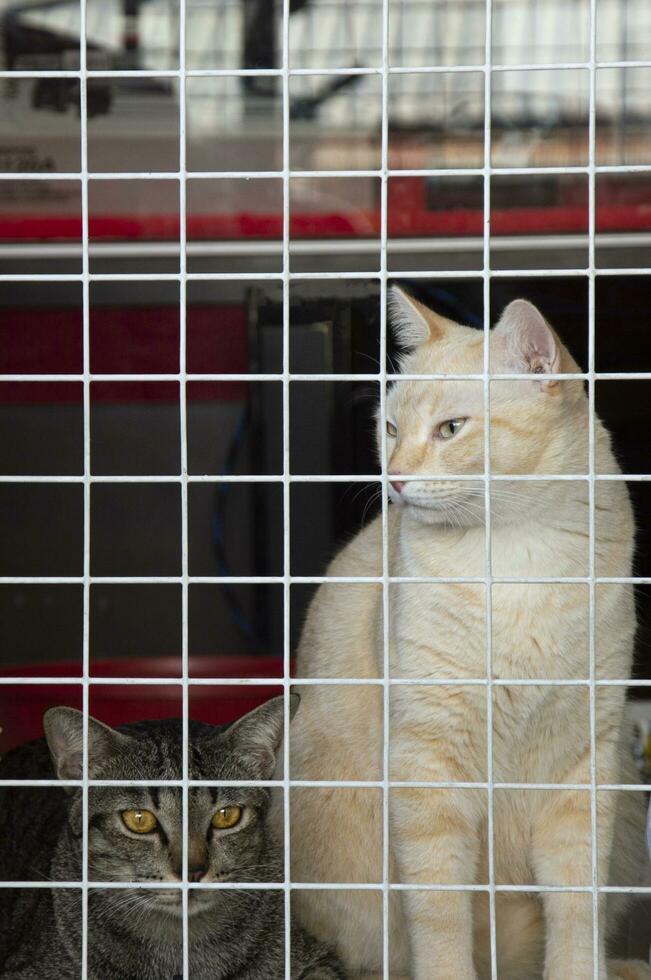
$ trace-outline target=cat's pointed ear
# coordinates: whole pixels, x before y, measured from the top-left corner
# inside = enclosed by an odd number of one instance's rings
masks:
[[[283,741],[284,719],[284,697],[280,696],[268,701],[235,722],[228,730],[229,742],[238,755],[240,761],[253,771],[258,779],[270,779],[275,768],[277,755]],[[297,693],[290,693],[290,720],[295,714],[301,700]]]
[[[54,707],[45,712],[43,721],[46,740],[51,754],[56,774],[59,779],[81,779],[83,775],[83,713],[70,707]],[[89,716],[88,721],[88,773],[91,779],[103,761],[115,753],[128,747],[132,739]]]
[[[531,303],[523,299],[516,299],[507,306],[493,331],[492,344],[492,369],[500,373],[545,374],[556,373],[560,370],[561,354],[560,345],[553,331],[539,310]],[[558,382],[553,380],[545,382],[546,386],[555,386]]]
[[[399,287],[394,285],[391,289],[389,295],[389,313],[394,334],[399,345],[406,348],[415,348],[426,342],[440,338],[443,334],[448,321],[414,298],[410,296]]]

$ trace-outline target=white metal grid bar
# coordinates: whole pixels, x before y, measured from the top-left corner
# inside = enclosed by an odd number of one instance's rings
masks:
[[[91,475],[88,482],[106,484],[126,484],[153,483],[172,484],[181,482],[202,483],[243,483],[247,484],[264,483],[283,483],[283,478],[277,475],[251,474],[223,476],[217,473],[213,474],[178,475]],[[292,474],[289,483],[356,483],[381,482],[381,474]],[[573,474],[552,476],[546,475],[535,476],[515,474],[511,475],[490,476],[491,482],[590,482],[589,474]],[[85,482],[84,476],[14,475],[0,475],[0,483],[72,484]],[[394,478],[406,481],[417,482],[432,480],[439,482],[474,482],[483,478],[481,474],[470,476],[466,474],[444,477],[407,474],[401,475],[396,473]],[[651,474],[595,474],[595,480],[603,482],[643,482],[651,480]]]
[[[490,279],[574,279],[588,276],[588,269],[491,269],[488,274]],[[187,272],[186,280],[196,282],[281,282],[283,277],[280,272]],[[89,273],[88,282],[177,282],[181,278],[177,272],[126,273]],[[391,279],[462,279],[484,279],[484,273],[477,269],[468,269],[461,272],[457,269],[424,271],[420,268],[391,273]],[[82,282],[82,277],[75,273],[18,273],[0,273],[0,282]],[[380,279],[380,272],[289,272],[290,281],[340,279]],[[631,266],[627,268],[597,268],[596,276],[648,276],[651,271],[647,266]]]
[[[404,781],[389,780],[386,784],[389,788],[466,789],[487,789],[490,784],[486,781],[426,781],[420,780]],[[512,790],[534,790],[538,791],[561,790],[569,791],[578,790],[590,791],[592,783],[522,783],[493,781],[493,789]],[[301,780],[291,779],[291,787],[328,788],[383,788],[385,784],[383,780]],[[283,788],[283,780],[189,780],[189,787],[215,787],[222,786]],[[83,786],[81,780],[21,780],[0,780],[0,786],[78,787]],[[604,784],[597,784],[597,789],[603,791],[620,791],[648,792],[648,786],[644,784]],[[91,779],[88,786],[123,787],[143,786],[143,780],[97,780]],[[167,787],[172,786],[181,788],[184,784],[183,780],[146,780],[147,786]]]
[[[489,269],[488,276],[492,279],[548,279],[558,278],[567,279],[585,277],[589,274],[586,268],[560,268],[556,269]],[[483,279],[485,274],[482,270],[428,270],[416,269],[391,273],[390,279],[462,280]],[[188,281],[247,281],[251,282],[270,281],[282,282],[283,274],[275,272],[189,273],[185,275]],[[289,272],[289,281],[317,281],[349,279],[364,280],[380,279],[379,271],[369,271],[323,272]],[[156,273],[88,274],[89,282],[116,282],[179,281],[180,273]],[[14,274],[2,273],[0,277],[0,282],[82,282],[82,276],[75,273],[18,273]],[[648,276],[651,271],[651,267],[634,266],[613,268],[601,267],[596,269],[596,277],[613,276],[617,277],[634,276]]]
[[[385,682],[390,685],[435,687],[440,686],[487,686],[488,682],[485,677],[443,678],[404,678],[391,676]],[[130,685],[143,687],[176,685],[181,687],[183,680],[178,677],[112,677],[101,676],[88,678],[89,684],[111,686]],[[273,687],[282,686],[282,677],[253,678],[190,677],[188,682],[190,686],[258,686]],[[588,686],[593,682],[588,678],[492,678],[492,686],[531,686],[535,687],[556,686]],[[306,686],[312,685],[323,686],[384,685],[384,679],[344,677],[302,678],[292,675],[290,684]],[[2,677],[2,683],[11,686],[32,685],[65,685],[84,684],[84,679],[77,675],[66,677]],[[596,679],[593,683],[597,686],[634,686],[651,689],[651,678],[645,679]]]
[[[292,891],[383,891],[384,885],[373,882],[337,882],[291,881],[287,887]],[[282,882],[199,881],[191,887],[209,891],[236,891],[244,887],[249,891],[282,891],[285,887]],[[552,892],[592,894],[592,885],[538,885],[533,883],[529,885],[494,885],[495,892],[524,892],[534,895]],[[459,892],[489,892],[489,885],[435,885],[431,884],[415,885],[391,882],[390,889],[395,892],[416,891]],[[89,888],[99,888],[108,890],[124,888],[162,888],[179,891],[182,887],[181,883],[163,881],[153,884],[149,881],[88,881]],[[0,881],[0,888],[73,888],[79,890],[79,881]],[[651,895],[651,886],[629,886],[601,885],[597,890],[600,894],[631,895]]]
[[[188,575],[189,584],[283,584],[283,576],[196,576]],[[291,584],[320,584],[326,582],[330,584],[382,584],[383,576],[301,576],[291,575]],[[182,576],[134,576],[117,575],[113,576],[90,576],[90,584],[111,584],[119,582],[126,584],[177,584],[182,582]],[[590,584],[590,576],[546,577],[521,576],[523,577],[493,576],[493,583],[549,584],[553,583]],[[0,576],[0,584],[79,584],[84,582],[84,576],[35,576]],[[390,584],[413,583],[449,584],[474,583],[485,584],[485,577],[463,577],[389,576]],[[599,577],[594,578],[595,584],[651,584],[651,577]],[[0,678],[0,683],[4,682],[5,678]]]
[[[90,289],[88,159],[87,68],[86,28],[87,24],[87,0],[80,0],[80,139],[82,254],[83,394],[84,417],[83,424],[84,452],[83,611],[82,755],[82,863],[81,974],[82,980],[88,980],[88,939],[89,821],[88,817],[89,769],[89,748],[88,737],[90,689],[88,678],[90,674],[90,582],[91,486],[90,482],[91,464],[90,393]]]
[[[290,700],[291,657],[290,640],[291,633],[290,614],[291,590],[291,497],[290,476],[291,468],[290,445],[290,252],[290,209],[291,205],[290,172],[290,37],[289,27],[290,0],[282,1],[282,148],[283,178],[282,325],[282,382],[283,404],[282,410],[283,482],[283,684],[284,706],[283,777],[284,916],[285,980],[291,980],[291,880],[290,715]]]
[[[590,0],[589,18],[590,72],[589,99],[588,141],[589,174],[588,179],[588,406],[589,429],[588,436],[588,467],[590,479],[588,483],[589,557],[589,596],[588,611],[589,673],[589,738],[591,852],[592,904],[593,980],[599,980],[600,972],[599,937],[599,896],[597,798],[596,709],[596,653],[595,632],[596,628],[595,607],[595,470],[595,424],[596,398],[594,373],[595,367],[595,283],[596,179],[595,175],[596,155],[596,0]]]
[[[182,977],[190,978],[190,963],[188,847],[189,827],[189,712],[189,588],[188,485],[187,376],[186,370],[187,336],[187,185],[186,162],[186,0],[179,0],[179,246],[180,272],[179,295],[180,312],[179,333],[180,411],[181,521],[181,562],[182,566],[181,603],[182,646],[181,654],[182,682],[182,912]]]
[[[380,396],[382,493],[381,498],[382,626],[382,885],[382,980],[390,980],[390,836],[391,832],[390,809],[390,735],[391,689],[389,684],[390,670],[390,614],[388,502],[388,457],[384,423],[387,417],[387,307],[388,261],[388,87],[390,65],[389,52],[389,0],[382,0],[382,66],[381,87],[382,109],[381,134],[380,233]]]
[[[357,168],[290,170],[287,176],[291,179],[340,178],[384,178],[426,177],[447,178],[458,176],[466,178],[474,176],[480,178],[484,176],[484,169],[476,167],[402,168],[387,168],[385,173],[381,170]],[[591,167],[587,164],[566,166],[525,166],[513,167],[496,165],[491,168],[499,177],[514,176],[540,177],[545,176],[590,175]],[[186,172],[187,179],[198,180],[283,180],[284,170],[213,170],[199,170]],[[88,178],[94,181],[144,181],[179,180],[179,171],[89,171]],[[81,177],[80,171],[58,172],[32,172],[0,171],[0,181],[4,180],[32,182],[52,181],[79,182]],[[651,172],[651,164],[624,164],[594,165],[595,174],[645,174]]]
[[[651,371],[623,372],[594,372],[591,376],[586,372],[544,374],[537,375],[537,380],[586,380],[592,376],[596,381],[651,380]],[[382,380],[382,373],[287,373],[287,380],[294,382],[378,382]],[[274,382],[283,381],[285,375],[273,373],[265,374],[211,373],[189,374],[185,375],[190,382],[207,381],[244,382]],[[176,373],[98,374],[88,373],[88,379],[92,382],[124,382],[141,381],[146,382],[179,381],[183,375]],[[461,380],[483,381],[483,375],[474,373],[418,374],[406,372],[402,374],[385,373],[387,382],[397,381],[401,382],[414,380],[425,381],[442,380],[446,381]],[[0,383],[15,382],[67,382],[84,380],[85,374],[0,374]],[[490,382],[528,380],[527,375],[493,373],[490,377]],[[550,474],[548,478],[558,478],[559,474]],[[500,478],[499,474],[491,474],[492,479]],[[439,475],[438,479],[445,479],[446,475]],[[423,479],[412,475],[411,479]],[[532,479],[537,477],[532,473]]]
[[[483,248],[483,368],[484,464],[485,559],[485,623],[486,703],[487,824],[487,845],[490,959],[491,979],[497,980],[497,954],[495,893],[493,738],[493,673],[492,650],[492,600],[493,594],[492,561],[491,457],[490,446],[490,316],[491,282],[488,274],[491,264],[491,231],[492,103],[492,0],[486,0],[485,9],[484,141]]]

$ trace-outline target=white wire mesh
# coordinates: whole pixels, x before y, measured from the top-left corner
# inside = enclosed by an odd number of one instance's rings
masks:
[[[627,583],[651,585],[651,577],[598,576],[595,564],[595,487],[601,481],[649,481],[651,474],[604,474],[595,472],[595,383],[602,380],[651,379],[651,372],[598,372],[595,367],[595,284],[597,276],[649,275],[650,269],[596,267],[596,177],[601,174],[651,174],[651,163],[597,163],[596,112],[616,112],[617,69],[651,70],[643,38],[651,36],[649,4],[602,3],[598,31],[596,2],[550,4],[551,17],[586,18],[585,44],[571,41],[560,59],[544,34],[518,58],[504,41],[504,19],[508,12],[511,26],[525,23],[526,5],[490,0],[459,5],[385,1],[362,4],[353,21],[346,17],[347,4],[325,3],[290,20],[290,0],[283,0],[279,67],[245,71],[235,67],[242,5],[226,3],[220,7],[222,51],[196,50],[197,24],[214,13],[213,5],[183,0],[170,7],[165,36],[160,17],[152,20],[151,47],[138,78],[171,78],[179,91],[179,170],[93,173],[88,166],[87,79],[123,77],[137,73],[89,69],[85,43],[81,45],[79,69],[1,71],[0,78],[76,78],[80,80],[80,171],[42,174],[18,172],[2,176],[8,180],[78,181],[81,191],[81,273],[2,274],[4,282],[80,282],[82,286],[83,370],[77,374],[0,374],[2,382],[81,382],[83,386],[84,468],[80,476],[0,476],[0,483],[81,483],[84,497],[84,550],[81,576],[0,576],[0,584],[75,583],[83,586],[83,663],[80,677],[2,677],[2,685],[80,685],[84,714],[84,775],[82,780],[7,780],[2,785],[77,786],[82,788],[84,826],[81,882],[0,882],[2,888],[80,888],[82,895],[82,978],[87,979],[88,888],[181,888],[183,896],[183,976],[190,977],[188,914],[188,804],[190,787],[212,785],[190,779],[188,762],[190,690],[193,686],[281,684],[285,693],[285,731],[289,731],[289,685],[374,685],[383,689],[383,778],[374,780],[301,780],[290,778],[289,738],[285,739],[283,780],[262,783],[283,789],[284,810],[285,977],[290,980],[290,917],[292,892],[297,889],[380,890],[383,902],[383,976],[389,978],[389,899],[391,891],[423,890],[487,892],[490,911],[491,976],[497,978],[495,895],[500,892],[580,892],[592,896],[594,979],[599,978],[598,894],[628,892],[651,894],[651,888],[606,886],[597,881],[597,791],[644,791],[643,785],[598,783],[595,753],[595,698],[599,686],[648,686],[649,681],[597,677],[595,641],[595,588],[599,585]],[[391,575],[388,548],[387,456],[383,445],[381,474],[295,475],[290,466],[290,388],[293,381],[378,381],[381,412],[385,416],[387,384],[410,377],[422,380],[471,380],[482,381],[485,428],[483,483],[486,526],[486,575],[442,578]],[[588,371],[550,377],[586,380],[590,407],[588,473],[561,475],[494,475],[490,463],[490,383],[518,378],[489,372],[490,284],[499,278],[552,278],[582,276],[588,283]],[[183,882],[178,885],[89,881],[87,822],[89,787],[111,784],[88,777],[88,716],[91,685],[176,685],[182,694],[183,779],[160,784],[179,786],[183,794]],[[482,281],[484,317],[484,371],[478,375],[396,375],[386,370],[387,331],[386,300],[390,279],[387,186],[392,176],[440,177],[476,176],[483,180],[482,268],[477,270],[400,271],[400,279],[476,279]],[[192,373],[191,380],[281,382],[283,395],[283,473],[266,476],[188,474],[186,327],[186,294],[189,281],[234,279],[279,281],[283,291],[283,361],[281,373],[251,374]],[[474,885],[398,884],[390,879],[389,790],[404,787],[482,789],[488,798],[488,882]],[[591,796],[592,878],[589,887],[496,884],[493,849],[493,802],[494,790],[584,789]],[[491,485],[498,481],[584,480],[589,492],[589,566],[586,576],[536,578],[493,575],[491,567]],[[588,691],[590,711],[590,781],[574,784],[500,782],[493,778],[493,686],[583,686]],[[487,779],[479,782],[403,781],[390,779],[390,693],[393,685],[468,685],[486,688]],[[492,585],[516,582],[526,584],[562,582],[587,585],[589,597],[589,670],[586,678],[532,680],[492,676]],[[459,679],[401,678],[390,674],[390,585],[414,583],[473,583],[485,586],[486,676]],[[581,174],[588,178],[587,264],[579,268],[491,269],[491,179],[494,174],[518,176]],[[192,583],[278,583],[284,592],[283,678],[195,678],[189,673],[188,594]],[[195,272],[188,270],[187,189],[188,179],[266,178],[280,178],[283,189],[281,271],[259,273]],[[381,883],[306,883],[291,880],[290,791],[293,787],[368,787],[383,791],[383,873]],[[188,536],[188,488],[192,483],[277,483],[283,487],[283,574],[264,576],[198,576],[190,574]],[[235,84],[248,74],[277,78],[282,88],[282,165],[272,171],[194,171],[187,169],[188,79],[225,78]],[[382,678],[301,678],[291,676],[290,588],[293,584],[371,583],[382,587],[384,660]],[[89,624],[91,583],[179,583],[182,594],[181,678],[96,677],[92,673]],[[290,490],[294,483],[378,482],[382,485],[382,574],[358,577],[293,575],[290,563]],[[362,374],[298,373],[290,371],[290,285],[294,280],[372,278],[380,285],[380,371]],[[148,380],[171,380],[180,383],[180,473],[167,475],[94,475],[91,467],[90,438],[91,382]],[[379,178],[381,205],[377,271],[297,272],[290,267],[296,244],[290,240],[290,180],[317,176]],[[181,490],[181,571],[180,575],[104,576],[91,574],[91,487],[101,483],[178,483]],[[103,374],[90,371],[90,284],[96,281],[179,281],[180,319],[179,372],[160,374]],[[554,88],[551,71],[575,72],[587,82],[588,160],[583,166],[497,166],[492,160],[493,78],[513,78],[517,72],[535,80],[550,72],[542,90],[532,82],[532,100],[547,98]],[[164,273],[96,273],[89,264],[95,247],[89,237],[89,185],[91,180],[177,180],[180,192],[179,269]],[[299,170],[291,167],[290,95],[307,90],[314,77],[357,73],[376,86],[378,111],[372,122],[380,127],[380,166],[366,169]],[[389,111],[394,92],[411,107],[439,76],[483,76],[483,102],[473,107],[483,126],[483,167],[394,169],[389,166]],[[81,39],[95,36],[99,4],[83,0],[79,8],[71,5],[72,28],[77,8]],[[424,17],[445,17],[453,38],[444,55],[435,42],[441,27],[422,29]],[[463,15],[471,7],[485,12],[480,33],[463,34]],[[629,92],[630,104],[648,112],[643,85]],[[192,888],[239,888],[241,883],[192,884]],[[221,120],[229,127],[238,109],[236,98]],[[333,108],[329,124],[341,125],[341,108]],[[405,39],[418,34],[420,48],[408,49]],[[436,475],[433,479],[474,480],[478,477]],[[399,480],[428,480],[428,476],[404,474]],[[245,884],[247,888],[279,888],[279,884]],[[604,70],[612,72],[608,84],[598,88]],[[179,60],[174,66],[167,56],[176,46]],[[346,28],[347,46],[337,40],[340,28]],[[624,22],[636,24],[635,38]]]

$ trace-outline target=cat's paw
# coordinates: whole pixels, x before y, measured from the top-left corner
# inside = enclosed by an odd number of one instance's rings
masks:
[[[651,967],[640,960],[632,960],[628,961],[609,961],[609,980],[651,980]]]

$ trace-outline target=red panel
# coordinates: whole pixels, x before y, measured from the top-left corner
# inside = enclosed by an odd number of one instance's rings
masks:
[[[177,685],[146,685],[147,677],[173,677],[178,675],[179,661],[177,657],[119,659],[93,663],[94,675],[104,677],[142,677],[143,685],[96,685],[91,687],[91,713],[112,726],[143,719],[178,717],[180,713],[181,686]],[[283,676],[283,658],[253,657],[190,657],[190,676],[195,677],[221,677],[225,678],[270,677],[270,685],[195,686],[191,688],[191,718],[213,724],[222,724],[238,717],[281,692],[273,680]],[[51,706],[66,705],[81,708],[81,685],[26,685],[19,687],[0,685],[0,714],[3,730],[0,736],[0,755],[19,743],[42,736],[42,714]],[[63,677],[79,675],[79,662],[16,667],[3,670],[3,676]]]
[[[587,211],[584,207],[559,205],[547,208],[521,208],[494,210],[490,216],[495,234],[547,234],[587,230]],[[188,239],[225,240],[236,239],[282,240],[282,216],[278,214],[230,214],[188,216]],[[388,233],[397,237],[407,235],[481,235],[483,216],[480,209],[457,209],[441,212],[423,209],[391,214]],[[378,235],[380,226],[380,210],[343,213],[294,214],[289,224],[292,238],[351,238]],[[94,220],[91,237],[106,240],[178,240],[178,226],[166,216],[124,217],[115,215]],[[0,240],[49,240],[79,237],[77,227],[57,219],[16,219],[0,216]],[[629,204],[600,205],[596,210],[599,230],[642,230],[651,228],[651,206],[644,202]]]
[[[160,215],[153,214],[147,215],[138,214],[120,215],[105,215],[91,216],[88,223],[90,240],[111,238],[126,239],[179,240],[179,220],[178,216],[164,214]]]
[[[82,405],[83,399],[83,387],[81,382],[7,382],[0,384],[0,405],[72,404]]]
[[[179,368],[179,311],[177,306],[91,306],[90,317],[90,370],[95,373],[176,373]]]
[[[82,234],[82,223],[80,218],[65,215],[40,217],[25,217],[8,214],[0,215],[0,237],[10,240],[63,240],[67,241],[74,240],[81,242]]]
[[[243,305],[212,305],[189,305],[186,314],[187,348],[186,355],[186,366],[188,373],[247,373],[249,369],[249,358],[246,313]]]
[[[44,308],[35,307],[31,308],[5,308],[0,315],[0,372],[5,373],[77,373],[83,371],[82,346],[82,313],[80,307],[52,307]]]
[[[137,381],[121,382],[96,382],[91,384],[91,404],[128,404],[154,402],[177,403],[179,399],[179,386],[178,382]]]
[[[137,374],[176,373],[179,368],[179,309],[175,305],[155,307],[127,306],[92,308],[91,313],[91,369],[94,373]],[[38,374],[80,373],[82,369],[82,329],[80,308],[48,308],[7,309],[0,324],[0,369],[1,373]],[[187,371],[192,373],[246,374],[249,368],[245,309],[240,305],[213,305],[192,305],[187,308]],[[95,402],[116,403],[178,400],[178,386],[153,380],[133,383],[117,382],[94,384],[92,390]],[[0,404],[37,404],[79,401],[79,389],[72,383],[44,382],[36,384],[5,385],[0,392]],[[246,382],[224,382],[207,385],[188,385],[188,400],[242,401],[246,394]]]

